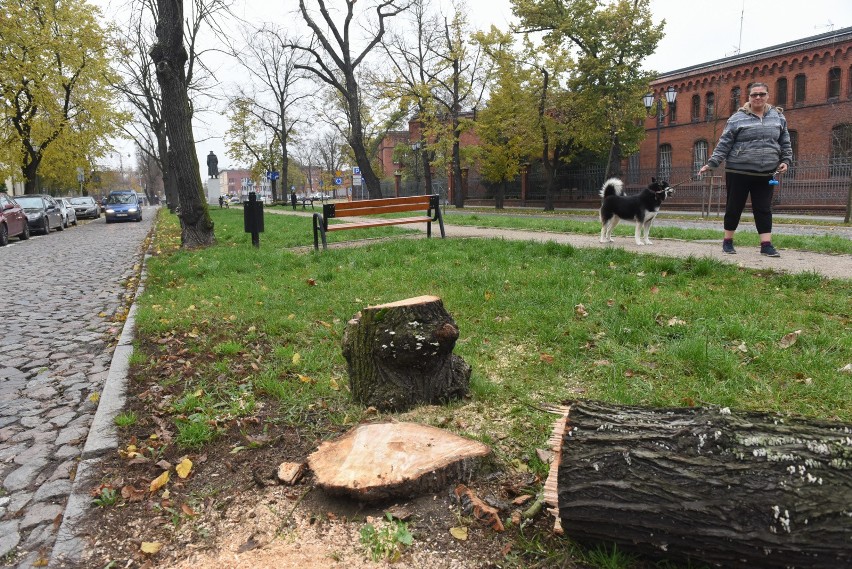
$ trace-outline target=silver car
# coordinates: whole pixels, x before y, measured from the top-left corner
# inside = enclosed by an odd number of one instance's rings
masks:
[[[81,197],[72,197],[68,199],[75,212],[78,219],[99,219],[101,216],[101,208],[92,196],[83,196]]]
[[[74,208],[66,198],[55,198],[60,210],[62,217],[63,227],[66,228],[70,225],[76,226],[78,223],[78,219]]]

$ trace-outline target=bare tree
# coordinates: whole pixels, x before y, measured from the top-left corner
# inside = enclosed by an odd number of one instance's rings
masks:
[[[299,0],[301,15],[314,34],[309,45],[290,44],[292,48],[308,54],[311,63],[297,64],[296,68],[308,71],[340,93],[344,101],[349,124],[348,141],[372,199],[381,197],[380,182],[372,166],[365,142],[362,112],[362,104],[356,72],[366,56],[380,41],[385,32],[385,20],[397,15],[408,7],[404,0],[380,0],[374,6],[378,20],[377,25],[366,45],[359,53],[353,53],[351,29],[355,15],[354,8],[357,0],[345,0],[346,12],[342,24],[336,23],[323,0],[316,0],[324,26],[317,23],[305,4],[305,0]]]
[[[162,181],[168,206],[173,212],[179,203],[177,180],[170,168],[166,122],[163,116],[160,86],[156,78],[150,51],[155,38],[154,26],[159,12],[156,0],[134,0],[129,19],[118,38],[118,52],[115,57],[121,80],[112,86],[124,95],[136,119],[125,127],[125,133],[133,139],[139,152],[155,160],[163,177]],[[208,93],[212,75],[202,62],[201,57],[206,52],[199,50],[198,37],[206,27],[216,27],[212,17],[216,12],[226,10],[228,5],[220,1],[192,0],[190,16],[183,23],[187,49],[186,74],[187,93],[190,100],[190,112],[195,115],[199,110],[198,101],[203,93]]]
[[[238,95],[241,99],[251,101],[249,111],[265,129],[269,131],[277,142],[278,159],[268,167],[273,170],[275,164],[280,164],[282,185],[286,186],[289,166],[289,143],[300,121],[296,110],[299,102],[308,96],[305,92],[297,92],[297,83],[305,77],[303,71],[296,68],[297,58],[289,46],[293,43],[287,39],[284,31],[272,25],[268,25],[258,30],[252,30],[246,34],[246,49],[234,55],[260,87],[254,92],[241,88]],[[272,193],[273,201],[277,200],[276,180],[272,180]]]
[[[156,42],[149,52],[156,69],[156,73],[162,96],[162,111],[169,143],[168,160],[177,182],[180,221],[182,230],[181,240],[183,248],[192,248],[210,245],[215,241],[213,226],[205,201],[192,127],[192,109],[188,90],[191,68],[187,66],[189,56],[183,41],[183,24],[184,16],[182,0],[157,0]]]
[[[382,46],[393,68],[392,74],[377,79],[386,96],[410,101],[416,116],[421,125],[421,138],[413,142],[412,151],[419,153],[419,162],[423,169],[425,193],[431,193],[432,183],[431,163],[434,158],[435,153],[431,146],[432,140],[422,134],[426,125],[435,121],[435,100],[432,93],[436,85],[433,78],[441,74],[446,68],[448,62],[436,55],[442,42],[442,31],[439,19],[429,12],[429,0],[413,0],[408,15],[411,29],[397,32],[389,32],[382,42]]]
[[[462,117],[464,107],[476,109],[482,99],[487,81],[483,75],[487,75],[480,49],[470,43],[470,32],[463,4],[454,2],[453,7],[454,13],[452,21],[445,19],[442,45],[435,51],[435,55],[443,61],[438,72],[429,76],[438,86],[433,90],[433,95],[443,116],[442,122],[448,122],[452,144],[451,154],[452,174],[454,181],[454,204],[458,207],[464,207],[464,196],[462,190],[460,137],[462,130],[467,127]]]

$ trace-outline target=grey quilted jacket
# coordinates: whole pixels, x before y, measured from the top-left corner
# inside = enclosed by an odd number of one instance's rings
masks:
[[[790,165],[792,158],[792,148],[786,120],[780,109],[767,105],[762,118],[757,116],[751,111],[750,104],[746,104],[730,117],[714,151],[707,163],[715,169],[725,160],[727,170],[748,173],[772,174],[782,162]]]

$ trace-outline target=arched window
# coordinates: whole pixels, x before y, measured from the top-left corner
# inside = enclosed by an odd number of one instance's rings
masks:
[[[700,95],[696,94],[697,95],[693,95],[691,105],[691,121],[696,122],[700,121],[701,107],[701,100]]]
[[[668,103],[668,121],[670,125],[677,123],[676,115],[677,111],[677,107],[676,102]]]
[[[838,125],[832,128],[831,135],[830,174],[833,177],[839,177],[848,178],[852,172],[852,123],[847,123]]]
[[[668,181],[671,177],[672,165],[672,146],[669,144],[662,144],[660,147],[660,158],[659,171],[660,179]]]
[[[794,82],[794,97],[793,101],[795,106],[799,106],[804,104],[806,96],[806,77],[803,73],[795,77]]]
[[[788,98],[787,100],[788,83],[786,78],[780,78],[776,81],[775,94],[775,105],[781,107],[786,107]]]
[[[706,140],[699,140],[695,142],[693,152],[693,172],[698,171],[707,162],[708,156],[708,144]]]
[[[740,87],[736,86],[731,90],[730,113],[728,114],[732,115],[737,112],[740,107],[740,103],[741,93]]]
[[[838,66],[829,70],[828,75],[828,87],[827,91],[829,99],[838,99],[841,91],[841,70]]]
[[[715,118],[715,97],[713,92],[708,92],[705,96],[705,120],[709,122]]]

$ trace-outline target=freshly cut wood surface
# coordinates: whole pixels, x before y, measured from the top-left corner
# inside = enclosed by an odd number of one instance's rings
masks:
[[[336,440],[324,442],[308,459],[308,463],[316,478],[317,485],[333,493],[344,494],[360,500],[367,501],[421,494],[441,489],[452,483],[470,478],[481,459],[491,452],[486,444],[464,438],[444,430],[414,423],[376,423],[358,426]]]

